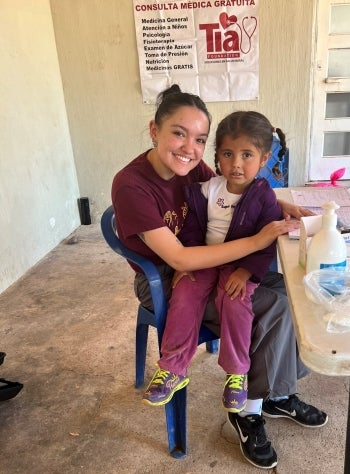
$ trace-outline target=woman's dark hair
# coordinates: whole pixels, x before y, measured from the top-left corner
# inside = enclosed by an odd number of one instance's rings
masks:
[[[204,112],[208,119],[209,125],[209,129],[211,122],[211,116],[205,104],[199,96],[190,93],[182,92],[180,88],[176,83],[169,88],[165,90],[157,96],[157,103],[156,101],[157,109],[155,115],[155,121],[156,125],[160,126],[165,117],[172,115],[179,107],[186,106],[194,107]]]
[[[275,131],[279,138],[281,148],[278,153],[279,161],[282,161],[284,155],[287,149],[285,135],[280,128],[275,129],[264,115],[258,112],[252,111],[238,111],[230,114],[223,119],[219,124],[217,128],[215,140],[215,151],[221,146],[224,136],[229,136],[234,139],[244,136],[248,136],[254,146],[264,154],[271,150],[273,139],[273,134]],[[215,156],[215,166],[217,174],[221,174],[218,165],[218,158],[216,153]]]

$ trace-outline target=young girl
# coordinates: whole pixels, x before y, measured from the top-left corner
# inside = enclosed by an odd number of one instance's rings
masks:
[[[199,330],[209,295],[216,286],[217,293],[215,301],[221,324],[219,363],[227,374],[222,401],[224,408],[231,412],[239,412],[244,409],[247,399],[247,375],[250,365],[249,351],[254,314],[252,308],[251,297],[276,255],[276,247],[274,243],[264,249],[244,257],[217,267],[194,272],[191,276],[177,277],[170,302],[161,350],[162,355],[158,363],[159,367],[146,390],[142,400],[151,405],[163,405],[171,399],[174,392],[188,384],[187,369],[197,347]],[[265,116],[256,112],[235,112],[223,119],[217,128],[215,144],[215,163],[218,176],[202,184],[196,183],[185,191],[186,201],[189,206],[189,213],[179,237],[183,245],[213,245],[253,235],[268,223],[282,218],[282,210],[277,202],[275,194],[265,179],[255,179],[258,172],[267,162],[271,154],[274,129]],[[281,145],[285,148],[284,135],[278,128]],[[166,384],[169,379],[178,383]]]
[[[208,181],[214,174],[202,159],[210,127],[210,115],[203,101],[197,96],[182,92],[176,84],[167,90],[160,94],[154,119],[150,121],[149,131],[154,147],[141,154],[115,175],[112,187],[112,200],[115,211],[117,232],[123,244],[151,260],[158,267],[167,296],[171,295],[174,270],[191,271],[219,266],[265,248],[281,235],[296,227],[289,219],[271,222],[255,235],[233,241],[207,246],[185,247],[178,238],[188,212],[183,186],[191,183]],[[249,400],[261,397],[285,395],[287,400],[278,416],[285,416],[306,426],[322,426],[327,420],[327,415],[316,408],[303,402],[296,396],[298,379],[309,373],[299,358],[282,275],[274,274],[263,280],[254,293],[253,308],[255,316],[250,355],[249,386]],[[277,456],[266,435],[260,407],[244,418],[232,412],[230,422],[239,435],[242,451],[246,459],[258,467],[269,468],[277,465]],[[141,303],[152,310],[148,283],[146,278],[135,265],[135,291]],[[299,218],[310,213],[305,209],[280,201],[285,214]],[[274,410],[276,403],[271,401],[270,414]]]

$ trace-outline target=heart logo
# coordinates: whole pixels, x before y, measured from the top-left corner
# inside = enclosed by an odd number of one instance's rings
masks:
[[[220,14],[219,18],[221,26],[225,29],[231,25],[237,22],[237,18],[235,15],[227,16],[229,15],[225,12]]]

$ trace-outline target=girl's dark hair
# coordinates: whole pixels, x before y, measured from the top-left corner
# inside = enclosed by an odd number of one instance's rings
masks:
[[[285,134],[278,128],[275,129],[264,115],[258,112],[252,111],[238,111],[230,114],[223,119],[218,125],[215,138],[215,149],[217,150],[221,146],[224,136],[228,135],[234,139],[238,138],[243,135],[249,137],[255,147],[259,149],[263,154],[268,152],[271,150],[273,139],[273,134],[275,131],[279,138],[281,148],[278,153],[279,161],[282,161],[283,157],[287,150]],[[218,158],[216,153],[215,156],[215,166],[217,174],[221,174],[218,165]]]
[[[165,90],[157,96],[157,100],[156,104],[157,108],[155,115],[155,123],[160,126],[165,117],[172,115],[179,107],[186,106],[195,107],[205,113],[208,119],[209,125],[209,129],[211,122],[211,116],[205,104],[199,96],[190,93],[182,92],[180,88],[176,83],[169,88]]]

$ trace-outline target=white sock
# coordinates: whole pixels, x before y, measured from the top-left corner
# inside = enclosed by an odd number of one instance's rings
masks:
[[[251,400],[253,399],[248,399],[244,410],[238,413],[239,416],[244,417],[250,415],[261,415],[263,398],[259,399],[257,399]]]

